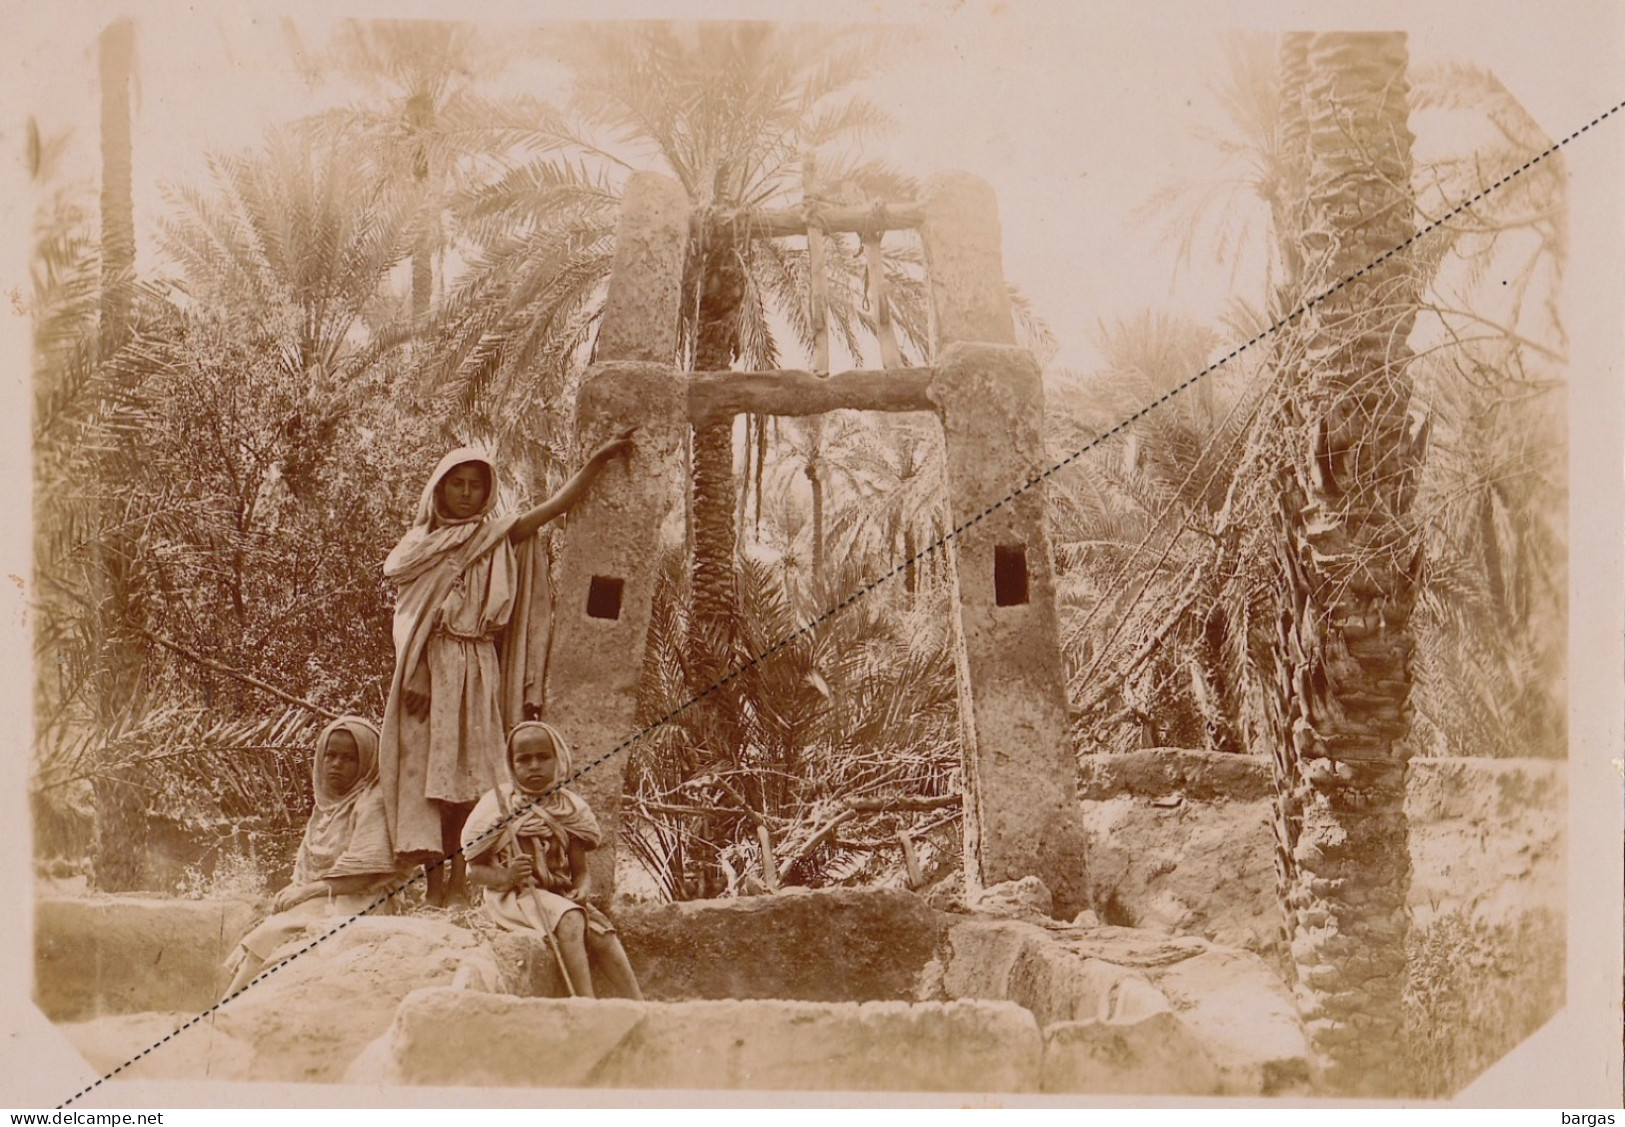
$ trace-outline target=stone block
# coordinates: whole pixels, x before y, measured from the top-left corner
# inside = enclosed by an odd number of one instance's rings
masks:
[[[946,996],[1011,1000],[1031,1010],[1044,1028],[1066,1023],[1133,1025],[1169,1013],[1211,1066],[1214,1079],[1202,1088],[1237,1095],[1274,1095],[1301,1089],[1309,1080],[1309,1048],[1291,997],[1274,970],[1253,954],[1213,946],[1200,938],[1164,936],[1136,929],[1040,927],[1017,921],[969,920],[951,928],[942,984]],[[1131,1043],[1100,1033],[1071,1032],[1065,1036],[1101,1045],[1077,1050],[1080,1055],[1110,1054],[1110,1045]],[[1151,1084],[1149,1072],[1130,1072],[1149,1091],[1183,1092],[1184,1079],[1169,1073],[1162,1084]],[[1173,1025],[1162,1018],[1136,1037]],[[1057,1063],[1058,1076],[1075,1066]]]
[[[514,932],[504,932],[491,937],[488,942],[491,957],[497,970],[497,981],[489,990],[525,997],[568,997],[568,990],[553,953],[540,935]],[[471,982],[471,988],[481,988]]]
[[[1489,924],[1515,926],[1520,916],[1536,911],[1566,915],[1567,764],[1548,760],[1493,760],[1444,758],[1413,760],[1408,778],[1405,808],[1410,825],[1412,868],[1408,902],[1418,923],[1428,923],[1437,915],[1462,910]]]
[[[1127,785],[1128,791],[1081,802],[1088,843],[1091,898],[1102,918],[1116,925],[1161,929],[1199,935],[1220,944],[1278,959],[1281,915],[1276,893],[1269,797],[1244,798],[1192,797],[1175,809],[1153,806],[1158,787],[1132,773],[1111,783]],[[1095,771],[1089,794],[1105,795],[1104,771]],[[1237,789],[1250,796],[1256,789],[1250,783]],[[1128,756],[1093,756],[1097,760],[1134,757]],[[1166,767],[1172,757],[1159,757]]]
[[[1266,801],[1273,797],[1272,765],[1262,757],[1173,748],[1153,748],[1128,753],[1087,755],[1080,759],[1079,796],[1086,800],[1102,801],[1122,794],[1153,799],[1178,793],[1193,801]]]
[[[681,282],[689,240],[690,203],[682,186],[674,180],[647,172],[631,174],[624,189],[622,213],[617,226],[615,255],[595,356],[600,361],[641,361],[667,366],[675,366],[680,318]]]
[[[668,517],[683,510],[689,433],[686,388],[677,371],[653,363],[594,364],[580,388],[577,405],[578,434],[587,449],[634,425],[638,428],[630,455],[611,460],[571,512],[559,562],[552,641],[546,676],[545,714],[572,745],[576,775],[567,783],[592,805],[604,833],[604,843],[588,856],[596,897],[604,904],[613,896],[628,739],[637,732],[637,696]]]
[[[1210,1096],[1220,1092],[1218,1071],[1206,1049],[1171,1011],[1164,1010],[1124,1021],[1061,1022],[1045,1027],[1042,1090],[1047,1093]]]
[[[64,1023],[58,1028],[98,1075],[106,1075],[117,1069],[120,1080],[196,1079],[205,1077],[224,1080],[245,1079],[251,1074],[256,1049],[217,1026],[212,1018],[197,1020],[202,1008],[189,1012],[148,1012],[104,1016],[81,1022]]]
[[[1310,1079],[1310,1049],[1292,997],[1279,976],[1258,957],[1244,952],[1215,948],[1148,972],[1188,1030],[1203,1044],[1217,1068],[1222,1091],[1227,1094],[1276,1096],[1304,1090]]]
[[[919,975],[942,939],[952,919],[926,905],[918,895],[899,889],[789,889],[773,895],[722,900],[616,906],[614,918],[646,996],[652,999],[780,998],[814,1001],[912,999]]]
[[[939,349],[958,341],[1014,344],[1015,338],[1014,320],[1002,267],[1002,246],[996,194],[987,182],[961,172],[944,172],[930,178],[925,189],[925,219],[922,234],[932,306],[932,336]]]
[[[1052,917],[1054,908],[1052,893],[1037,876],[1028,876],[1017,880],[1004,882],[982,890],[974,896],[970,908],[980,914],[1016,917],[1035,917],[1041,920]]]
[[[977,998],[1014,1001],[1033,1013],[1042,1026],[1061,1021],[1113,1018],[1115,1001],[1120,996],[1133,999],[1132,1005],[1144,1009],[1146,996],[1132,987],[1130,995],[1122,995],[1124,980],[1139,977],[1146,989],[1155,991],[1134,969],[1092,958],[1081,958],[1055,942],[1043,928],[1015,921],[969,921],[954,926],[948,933],[948,953],[944,964],[943,989],[950,998]]]
[[[401,1005],[382,1045],[368,1050],[345,1079],[353,1083],[566,1087],[1033,1092],[1039,1088],[1042,1039],[1031,1014],[1010,1003],[820,1003],[763,1000],[666,1003],[613,1000],[524,999],[443,989],[418,991]]]
[[[186,901],[124,898],[77,897],[39,900],[35,908],[35,1000],[43,1012],[54,1021],[70,1021],[110,1014],[182,1010],[198,1013],[214,1002],[228,981],[222,964],[244,934],[258,921],[255,906],[241,901]]]
[[[1014,495],[1013,488],[1037,478],[1049,465],[1043,439],[1043,388],[1037,363],[1026,351],[1007,345],[958,343],[941,350],[929,391],[943,422],[951,520],[958,531],[950,554],[957,592],[961,723],[967,807],[965,834],[967,884],[973,889],[1036,875],[1051,889],[1058,914],[1068,917],[1088,905],[1083,830],[1075,799],[1076,760],[1071,737],[1042,482]]]
[[[275,972],[221,1008],[212,1020],[217,1030],[254,1048],[242,1079],[274,1081],[338,1081],[353,1058],[387,1029],[402,998],[423,986],[448,986],[463,966],[479,963],[480,945],[471,932],[443,921],[414,917],[364,917],[279,967]]]

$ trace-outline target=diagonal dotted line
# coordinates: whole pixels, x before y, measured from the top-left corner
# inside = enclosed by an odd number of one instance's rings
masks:
[[[428,874],[510,825],[551,794],[592,771],[835,616],[854,603],[1023,494],[1084,456],[1190,387],[1467,210],[1494,191],[1523,174],[1625,107],[1625,102],[1620,102],[1416,231],[1411,236],[1315,296],[1306,300],[1247,340],[1056,463],[1009,491],[1006,495],[870,581],[770,647],[737,666],[702,691],[639,730],[514,811],[483,834],[425,869],[264,971],[249,982],[57,1105],[57,1111],[74,1103],[217,1011],[291,962],[394,899]]]

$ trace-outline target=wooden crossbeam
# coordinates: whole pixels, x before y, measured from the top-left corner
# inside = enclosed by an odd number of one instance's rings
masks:
[[[819,226],[827,233],[874,233],[919,228],[923,222],[924,212],[920,206],[911,203],[896,205],[854,206],[721,211],[710,213],[696,212],[692,220],[697,234],[700,226],[709,222],[714,230],[726,235],[760,237],[780,237],[805,234],[810,226]]]
[[[840,409],[892,412],[935,411],[935,405],[927,395],[933,372],[929,367],[882,370],[851,370],[826,376],[802,370],[698,372],[690,376],[688,401],[690,421],[697,426],[720,421],[742,413],[784,416],[812,416]]]

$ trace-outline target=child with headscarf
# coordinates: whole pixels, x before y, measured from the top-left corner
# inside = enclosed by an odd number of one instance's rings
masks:
[[[571,774],[570,749],[558,730],[546,723],[532,720],[513,727],[506,742],[507,780],[482,797],[463,828],[462,845],[471,879],[484,888],[484,909],[501,928],[552,936],[575,995],[596,997],[591,967],[596,966],[610,992],[620,997],[642,998],[634,972],[610,920],[587,900],[592,892],[586,854],[601,843],[602,833],[592,810],[580,796],[562,786]]]
[[[598,448],[555,496],[517,515],[501,512],[496,466],[488,455],[472,447],[455,450],[440,461],[423,489],[413,525],[387,557],[383,572],[398,588],[393,631],[397,658],[382,729],[380,771],[390,834],[403,863],[427,865],[429,901],[441,906],[465,889],[457,835],[472,804],[501,778],[504,722],[523,718],[524,710],[502,700],[525,692],[524,675],[500,663],[496,641],[527,603],[532,574],[546,565],[523,559],[516,549],[548,523],[567,512],[612,456],[631,447],[631,430]],[[522,664],[526,651],[525,624],[516,622],[504,642],[510,666]]]
[[[233,977],[225,995],[230,996],[260,973],[273,953],[304,933],[311,924],[336,917],[351,917],[367,909],[387,910],[391,902],[377,903],[400,885],[401,876],[386,826],[382,797],[378,784],[378,730],[361,717],[345,716],[332,721],[319,735],[311,766],[314,806],[296,858],[291,883],[274,897],[273,914],[244,937],[226,965]]]

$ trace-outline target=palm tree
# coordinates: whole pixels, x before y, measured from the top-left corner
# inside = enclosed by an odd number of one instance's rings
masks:
[[[402,198],[402,210],[410,216],[412,326],[420,331],[428,322],[435,289],[434,259],[447,244],[443,215],[453,196],[474,186],[477,158],[494,156],[510,108],[488,101],[475,90],[475,79],[489,76],[505,62],[505,53],[464,23],[409,20],[346,21],[339,26],[324,52],[307,52],[290,22],[287,29],[291,47],[307,74],[319,80],[334,72],[368,86],[381,100],[332,111],[305,123],[321,140],[348,144],[386,189]]]
[[[813,332],[805,309],[807,253],[770,238],[756,238],[733,217],[744,210],[801,202],[806,159],[839,142],[857,140],[886,124],[885,115],[849,89],[882,68],[896,39],[875,33],[720,23],[686,27],[593,28],[568,37],[563,48],[574,77],[574,119],[538,106],[529,144],[543,154],[469,200],[464,216],[483,249],[469,280],[449,304],[444,362],[436,372],[467,401],[509,399],[524,377],[555,403],[562,397],[597,318],[621,182],[632,168],[654,166],[680,180],[703,221],[690,251],[679,362],[695,370],[778,367],[781,346],[771,325],[775,311],[810,348]],[[733,425],[719,422],[695,432],[693,458],[693,641],[705,653],[734,630],[735,493]],[[839,156],[822,159],[815,189],[835,198],[844,192],[878,200],[912,196],[913,184],[877,164]],[[874,315],[861,310],[861,269],[852,255],[832,255],[831,322],[837,336],[857,352],[859,328]],[[923,345],[924,309],[902,301],[892,311],[906,345]],[[903,289],[917,251],[887,261],[887,275]]]
[[[367,320],[387,276],[407,253],[400,220],[349,152],[308,147],[302,135],[279,134],[259,153],[214,158],[212,186],[176,189],[159,228],[167,273],[137,290],[130,338],[114,361],[80,374],[57,329],[77,307],[61,282],[42,327],[36,446],[41,504],[40,588],[53,612],[41,619],[41,644],[94,662],[102,647],[86,643],[71,501],[87,477],[82,451],[119,440],[119,474],[88,474],[123,523],[121,544],[129,601],[121,622],[147,649],[140,689],[84,724],[66,691],[43,696],[40,792],[61,797],[87,781],[94,787],[101,838],[95,879],[111,889],[145,880],[142,835],[154,819],[217,838],[222,823],[271,837],[262,858],[275,868],[306,802],[299,769],[314,715],[382,707],[376,695],[393,657],[388,641],[389,611],[374,567],[398,534],[425,436],[406,403],[380,408],[402,362],[396,351],[377,345]],[[267,691],[296,707],[266,714]],[[61,687],[72,690],[77,669],[66,668]]]
[[[178,272],[177,289],[193,305],[239,321],[247,339],[256,342],[281,369],[337,389],[353,382],[377,353],[356,348],[354,339],[389,272],[406,254],[407,213],[394,202],[375,194],[352,147],[314,143],[298,129],[271,134],[262,151],[210,157],[213,191],[183,185],[170,190],[173,213],[160,224],[163,250]]]
[[[1290,331],[1274,334],[1268,356],[1285,387],[1262,401],[1203,560],[1225,578],[1222,603],[1234,665],[1243,672],[1239,727],[1250,750],[1275,758],[1281,785],[1276,824],[1282,903],[1305,1011],[1338,1086],[1393,1089],[1399,1082],[1399,990],[1404,984],[1404,883],[1408,879],[1399,780],[1407,754],[1563,754],[1563,636],[1562,327],[1555,304],[1565,239],[1561,170],[1544,161],[1447,222]],[[1191,247],[1209,218],[1227,247],[1244,242],[1249,220],[1266,212],[1274,234],[1266,311],[1238,315],[1237,337],[1249,338],[1409,235],[1408,215],[1440,216],[1551,144],[1495,77],[1475,67],[1446,66],[1405,74],[1403,49],[1391,42],[1294,34],[1271,60],[1253,45],[1234,53],[1233,84],[1222,100],[1233,130],[1220,151],[1243,195],[1208,193],[1173,227]],[[1413,109],[1446,115],[1454,152],[1423,165],[1410,162],[1402,93]],[[1350,344],[1353,300],[1365,303],[1372,332],[1364,349]],[[1359,198],[1339,197],[1327,178],[1341,161]],[[1374,358],[1380,343],[1406,340],[1411,318],[1418,325],[1405,350]],[[1363,164],[1351,150],[1382,138]],[[1387,103],[1372,92],[1392,79]]]
[[[877,575],[902,562],[905,568],[903,588],[911,594],[921,587],[919,548],[944,534],[947,511],[939,427],[911,420],[842,412],[832,416],[781,421],[762,476],[754,485],[758,499],[755,540],[764,542],[761,498],[771,497],[765,539],[806,573],[809,581],[794,585],[814,615],[844,594],[831,577],[861,560]],[[800,520],[802,491],[798,479],[806,481],[805,521]]]
[[[1435,278],[1424,312],[1415,379],[1428,404],[1429,458],[1417,492],[1428,557],[1419,607],[1418,743],[1425,753],[1563,757],[1567,752],[1565,692],[1566,602],[1565,332],[1558,304],[1567,240],[1563,158],[1556,152],[1457,217],[1421,245]],[[1493,74],[1473,66],[1443,65],[1418,72],[1415,107],[1445,116],[1484,137],[1472,153],[1438,160],[1417,177],[1422,214],[1437,214],[1482,190],[1500,171],[1517,168],[1551,144],[1545,133]]]
[[[1316,1048],[1328,1063],[1328,1083],[1341,1091],[1391,1092],[1398,1080],[1410,858],[1404,799],[1415,641],[1412,627],[1422,543],[1412,510],[1421,455],[1411,419],[1410,335],[1419,307],[1419,279],[1412,254],[1392,253],[1415,235],[1406,45],[1402,34],[1325,34],[1306,40],[1306,84],[1282,90],[1285,100],[1300,99],[1306,122],[1303,205],[1292,246],[1303,294],[1330,293],[1289,331],[1294,348],[1281,377],[1276,663],[1275,721],[1266,734],[1277,776],[1278,868],[1300,1003]]]
[[[130,312],[130,282],[134,272],[135,244],[132,186],[131,93],[134,64],[134,32],[131,20],[122,17],[108,25],[99,38],[102,178],[101,194],[102,256],[101,353],[106,358],[112,357],[128,336]]]
[[[32,261],[33,362],[34,554],[35,757],[30,787],[38,851],[80,857],[91,854],[93,818],[83,797],[64,786],[47,795],[38,784],[41,774],[72,760],[76,746],[110,710],[101,666],[109,656],[100,636],[104,560],[95,536],[110,505],[101,490],[107,429],[125,422],[110,366],[97,363],[101,287],[94,186],[60,183],[60,166],[69,138],[45,136],[31,119],[28,148],[30,177],[44,201],[36,212]]]
[[[146,580],[168,596],[152,600],[152,623],[200,651],[298,688],[351,694],[378,660],[384,610],[369,571],[341,559],[383,554],[407,498],[410,452],[426,439],[409,402],[376,409],[400,358],[377,343],[366,322],[372,304],[395,266],[409,253],[406,218],[378,193],[349,148],[312,147],[302,132],[276,133],[259,153],[214,157],[212,189],[182,188],[173,192],[174,212],[161,223],[162,248],[175,273],[169,301],[132,351],[152,399],[168,406],[145,437],[155,464],[186,474],[186,490],[154,484],[162,501],[151,517]],[[368,654],[351,675],[322,686],[325,660],[308,653],[313,634],[335,648]],[[397,475],[383,491],[366,474],[380,459]],[[338,604],[354,608],[335,618]]]
[[[1566,241],[1562,155],[1553,154],[1451,218],[1414,249],[1422,301],[1412,374],[1432,453],[1421,471],[1416,506],[1429,543],[1419,602],[1418,754],[1563,754],[1563,562],[1565,495],[1561,464],[1564,331],[1557,305]],[[1211,183],[1176,185],[1153,200],[1155,208],[1174,210],[1167,230],[1185,255],[1207,242],[1233,261],[1267,261],[1265,311],[1236,308],[1227,335],[1246,340],[1289,312],[1303,299],[1300,248],[1308,118],[1301,92],[1308,78],[1308,35],[1288,35],[1278,51],[1269,36],[1243,37],[1226,44],[1227,79],[1214,90],[1226,124],[1202,134],[1216,155]],[[1450,141],[1444,153],[1415,166],[1413,182],[1421,215],[1439,216],[1548,147],[1551,141],[1494,74],[1473,65],[1445,63],[1417,69],[1411,76],[1413,112],[1428,112],[1432,135]],[[1257,574],[1274,549],[1249,533],[1270,510],[1244,486],[1233,490],[1215,545],[1228,554],[1216,569],[1241,579]],[[1500,612],[1495,597],[1502,558],[1525,561],[1511,570],[1531,598],[1525,620]],[[1239,582],[1224,601],[1238,619],[1234,637],[1247,635],[1239,620],[1268,614],[1269,595],[1257,583]],[[1298,343],[1279,333],[1270,342],[1277,370],[1291,366]],[[1280,423],[1267,403],[1255,424],[1261,434]],[[1264,473],[1268,462],[1253,458],[1243,476]],[[1254,245],[1265,228],[1275,232],[1268,248]],[[1470,679],[1448,672],[1466,667],[1480,671]]]
[[[134,77],[134,27],[129,18],[111,22],[99,37],[99,72],[101,103],[101,274],[99,352],[101,362],[110,366],[129,339],[131,328],[135,257],[135,234],[132,187],[131,96]],[[102,663],[104,714],[111,718],[137,686],[143,646],[127,629],[130,606],[128,550],[119,513],[109,510],[98,514],[101,527],[95,538],[100,556],[98,604],[107,659]],[[117,475],[122,450],[116,443],[108,448],[101,470],[107,476]]]
[[[1134,746],[1204,746],[1214,750],[1239,751],[1239,689],[1232,674],[1232,609],[1225,589],[1228,573],[1215,551],[1245,438],[1260,403],[1259,376],[1243,358],[1137,422],[1097,458],[1090,459],[1054,487],[1050,517],[1059,569],[1058,594],[1068,612],[1062,619],[1078,733],[1085,745],[1116,750]],[[1191,319],[1144,314],[1102,327],[1097,336],[1107,367],[1086,381],[1058,384],[1048,403],[1050,434],[1057,450],[1072,451],[1200,370],[1219,337]]]
[[[815,330],[808,312],[810,251],[750,231],[749,211],[827,199],[881,201],[913,198],[913,182],[832,146],[857,141],[888,123],[884,114],[850,89],[885,65],[896,36],[758,24],[590,28],[565,37],[561,52],[574,77],[570,116],[539,105],[527,143],[539,155],[468,199],[459,217],[480,250],[468,279],[446,304],[441,362],[433,371],[443,386],[509,438],[547,453],[566,431],[568,395],[599,314],[611,257],[620,186],[633,169],[653,167],[680,181],[699,218],[683,285],[677,366],[702,371],[780,366],[782,323],[811,355]],[[693,559],[684,626],[693,660],[683,666],[691,697],[713,684],[736,657],[741,628],[736,577],[735,426],[723,421],[698,428],[693,435],[691,520]],[[831,253],[827,288],[830,331],[856,357],[877,313],[864,308],[863,258],[855,253]],[[889,246],[882,267],[895,295],[891,313],[903,347],[923,355],[926,322],[917,246]],[[707,694],[693,745],[709,757],[745,735],[752,703],[737,682],[729,691]],[[703,894],[721,891],[722,870],[710,858],[699,882]],[[719,822],[701,828],[706,840],[723,840],[726,828]]]

